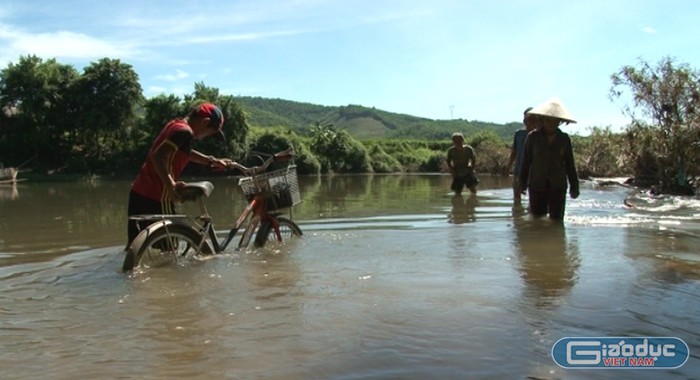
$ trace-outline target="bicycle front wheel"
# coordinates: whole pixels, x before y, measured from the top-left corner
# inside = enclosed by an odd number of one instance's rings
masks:
[[[127,255],[133,255],[133,267],[143,266],[148,267],[158,267],[168,265],[172,263],[181,263],[192,259],[194,256],[202,254],[202,244],[203,236],[190,226],[179,224],[169,224],[161,227],[151,232],[151,234],[140,242],[136,238]]]
[[[265,246],[270,243],[280,243],[277,238],[274,227],[270,220],[264,220],[261,224],[258,230],[255,241],[255,247],[259,248]],[[282,243],[294,238],[301,237],[302,235],[302,231],[296,223],[285,217],[276,217],[277,222],[279,225],[279,231],[282,239]]]

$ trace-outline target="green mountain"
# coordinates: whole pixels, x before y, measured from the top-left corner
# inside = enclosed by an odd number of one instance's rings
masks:
[[[449,139],[453,132],[462,132],[467,136],[484,131],[491,131],[506,141],[510,141],[515,131],[523,126],[518,122],[503,124],[458,119],[450,120],[436,120],[389,112],[357,105],[339,106],[325,106],[285,100],[256,97],[236,97],[235,99],[245,112],[251,125],[255,127],[287,127],[302,135],[314,125],[331,125],[338,129],[345,129],[356,139],[419,139],[432,140]]]

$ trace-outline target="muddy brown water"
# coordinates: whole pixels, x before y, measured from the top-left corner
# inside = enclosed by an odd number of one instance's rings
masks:
[[[663,379],[698,379],[700,343],[700,202],[695,198],[636,199],[637,209],[625,208],[622,200],[637,193],[634,189],[584,182],[579,200],[568,200],[564,225],[529,218],[522,208],[514,208],[508,178],[483,177],[476,197],[454,198],[449,192],[449,178],[437,175],[301,177],[302,202],[292,215],[306,234],[302,239],[271,250],[227,250],[226,254],[184,266],[148,269],[130,275],[120,274],[129,182],[21,183],[13,187],[0,187],[0,366],[3,379],[53,378],[224,379]],[[666,370],[575,370],[558,367],[550,355],[553,343],[570,336],[666,336],[682,338],[690,348],[690,358],[681,368]],[[234,179],[218,178],[208,204],[219,230],[227,229],[245,203]]]

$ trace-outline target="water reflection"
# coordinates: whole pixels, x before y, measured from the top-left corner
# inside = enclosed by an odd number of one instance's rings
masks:
[[[625,231],[625,244],[629,248],[625,251],[625,255],[636,259],[645,258],[649,260],[649,275],[661,282],[669,284],[679,284],[689,281],[697,281],[700,277],[700,257],[697,251],[697,245],[700,238],[696,233],[673,228],[681,227],[680,223],[676,225],[661,226],[656,229],[629,229]]]
[[[520,219],[524,216],[526,215],[526,208],[520,204],[514,204],[511,210],[512,210],[512,216],[516,223],[521,222]]]
[[[475,209],[478,204],[478,200],[476,195],[471,194],[466,197],[466,199],[460,194],[458,195],[454,195],[451,199],[452,208],[447,220],[451,223],[458,224],[473,222],[475,221]]]
[[[295,247],[297,242],[292,241],[286,244],[277,246],[272,249],[262,248],[242,253],[247,257],[246,276],[248,283],[255,286],[259,292],[255,297],[260,300],[272,300],[279,297],[289,296],[295,290],[302,273],[296,261],[290,256],[291,250]]]
[[[202,295],[211,290],[205,276],[194,267],[184,268],[173,266],[158,269],[152,273],[140,273],[129,279],[128,284],[132,287],[123,312],[129,322],[124,324],[129,326],[127,338],[148,349],[142,350],[139,358],[128,355],[128,359],[144,363],[156,363],[162,376],[170,378],[195,376],[202,368],[197,366],[225,349],[213,333],[221,323],[220,316],[212,313],[207,298]]]
[[[18,198],[19,197],[19,193],[17,188],[17,184],[0,184],[0,200],[14,200]]]
[[[566,230],[564,225],[548,220],[522,218],[514,220],[516,250],[519,257],[521,277],[525,285],[525,298],[531,299],[533,304],[538,307],[545,307],[556,305],[561,297],[567,294],[576,282],[576,273],[580,262],[578,248],[575,242],[567,245]]]
[[[431,178],[408,174],[383,176],[375,175],[360,175],[346,176],[338,175],[315,177],[300,177],[300,184],[303,202],[294,211],[305,214],[311,214],[315,217],[328,218],[345,217],[358,214],[376,213],[376,210],[382,209],[388,214],[398,214],[432,209],[434,199],[443,195],[443,189],[435,186],[435,182],[440,180],[442,176],[435,176]]]

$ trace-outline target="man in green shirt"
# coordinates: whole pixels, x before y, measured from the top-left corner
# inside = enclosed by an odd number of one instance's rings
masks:
[[[455,193],[455,195],[460,195],[465,186],[470,190],[473,195],[477,193],[476,187],[478,180],[474,173],[475,163],[475,156],[474,149],[470,146],[464,143],[464,137],[462,133],[455,132],[452,136],[453,146],[448,149],[446,163],[449,170],[453,178],[451,188]]]

